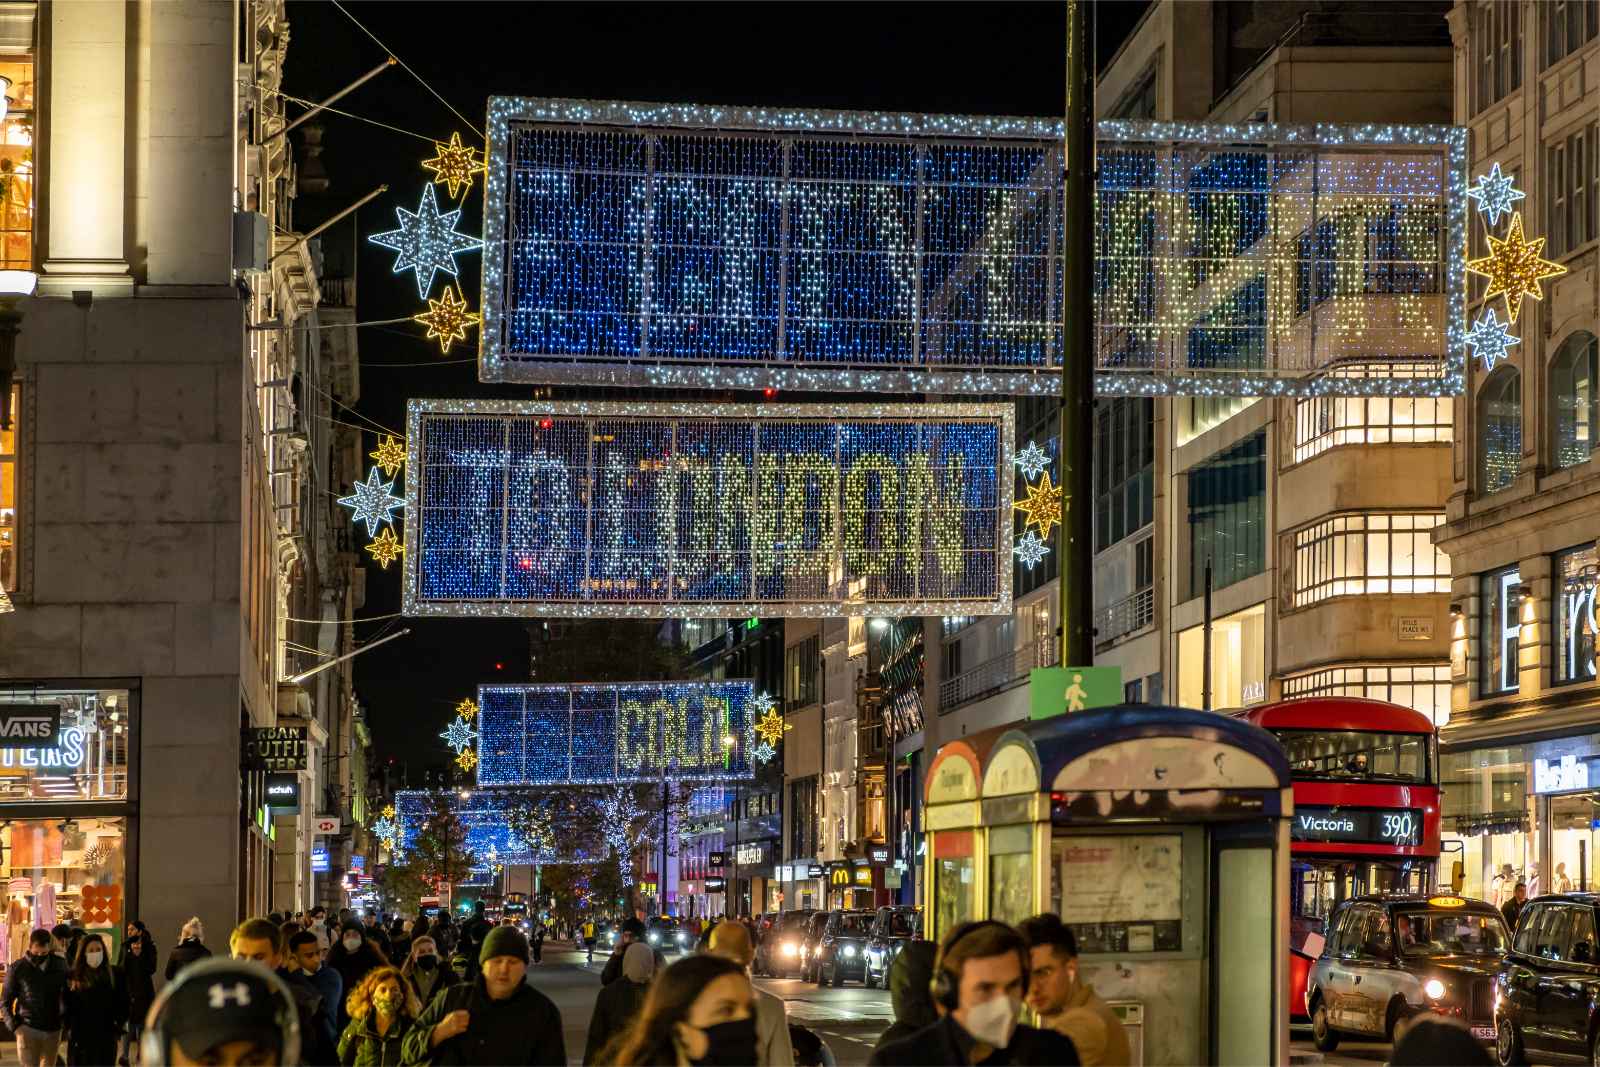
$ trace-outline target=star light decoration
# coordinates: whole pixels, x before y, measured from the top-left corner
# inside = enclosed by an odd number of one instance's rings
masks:
[[[1509,335],[1508,326],[1499,321],[1496,311],[1491,307],[1486,309],[1473,326],[1464,336],[1464,341],[1482,361],[1484,372],[1491,371],[1498,362],[1507,358],[1509,348],[1520,343],[1520,338]]]
[[[1490,279],[1484,295],[1487,301],[1497,295],[1504,295],[1511,325],[1516,323],[1524,295],[1542,301],[1541,280],[1567,274],[1567,267],[1543,258],[1544,238],[1525,240],[1521,213],[1513,213],[1507,236],[1502,239],[1486,234],[1490,255],[1465,263],[1466,269]]]
[[[1023,475],[1026,480],[1030,481],[1036,478],[1048,468],[1050,461],[1048,453],[1034,442],[1030,441],[1026,447],[1015,455],[1013,461]]]
[[[473,699],[469,698],[464,698],[455,708],[458,717],[470,723],[474,720],[478,713],[479,707]]]
[[[1018,540],[1013,549],[1014,554],[1030,571],[1050,552],[1050,546],[1044,541],[1032,530],[1025,530],[1024,534]]]
[[[1467,189],[1467,195],[1478,202],[1477,209],[1486,216],[1491,227],[1498,225],[1501,215],[1512,211],[1512,204],[1525,198],[1525,194],[1514,187],[1514,179],[1510,176],[1503,175],[1499,162],[1494,162],[1488,174],[1478,176],[1476,187]]]
[[[399,827],[392,814],[387,814],[374,822],[371,827],[371,832],[387,847],[393,850],[398,841],[399,833]],[[392,806],[384,810],[387,812],[393,812]]]
[[[458,717],[451,722],[439,736],[458,754],[472,745],[473,741],[478,738],[478,734],[465,719]]]
[[[759,763],[763,764],[771,760],[776,754],[775,748],[769,743],[762,741],[753,746],[750,751],[751,757]]]
[[[477,158],[477,148],[462,144],[460,132],[453,132],[448,143],[434,142],[436,153],[433,158],[422,161],[422,166],[433,171],[435,175],[432,183],[446,185],[451,198],[456,200],[459,188],[464,184],[471,187],[474,175],[485,172],[485,163]]]
[[[352,521],[365,524],[369,538],[379,529],[393,522],[392,512],[405,504],[404,499],[393,494],[394,481],[381,482],[378,468],[372,468],[365,482],[356,482],[352,487],[352,495],[338,499],[337,504],[353,509]]]
[[[481,249],[481,239],[458,233],[455,228],[461,214],[460,208],[447,212],[439,212],[432,184],[426,185],[416,213],[396,207],[399,229],[371,235],[368,241],[398,252],[392,272],[398,274],[408,270],[414,271],[419,299],[427,299],[438,271],[443,271],[453,277],[458,275],[455,255]]]
[[[386,805],[381,812],[381,817],[392,821],[396,819],[397,813],[395,806],[391,803]]]
[[[1049,472],[1042,472],[1042,480],[1027,486],[1027,498],[1013,503],[1013,508],[1025,515],[1024,531],[1030,526],[1038,527],[1040,538],[1048,538],[1055,525],[1060,524],[1062,517],[1063,495],[1062,487],[1053,485]]]
[[[448,354],[455,341],[466,341],[468,329],[477,328],[481,320],[481,314],[467,310],[468,306],[458,289],[447,284],[439,299],[428,299],[429,310],[412,316],[413,320],[427,326],[426,339],[438,339],[441,354]]]
[[[791,724],[787,723],[777,709],[774,698],[769,694],[762,692],[755,695],[748,703],[752,728],[762,744],[773,748],[781,741],[784,733],[793,728]]]
[[[407,454],[404,439],[386,433],[381,438],[377,449],[368,455],[386,477],[392,477],[405,463]]]
[[[475,750],[468,748],[458,753],[455,760],[456,765],[465,773],[471,773],[478,763],[478,756]]]
[[[380,534],[366,545],[365,549],[383,571],[404,554],[404,545],[395,535],[392,528],[384,528]]]

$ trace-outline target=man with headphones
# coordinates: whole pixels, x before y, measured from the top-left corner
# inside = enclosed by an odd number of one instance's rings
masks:
[[[1017,1024],[1028,985],[1029,948],[1021,936],[1007,924],[987,920],[958,924],[942,940],[929,989],[940,1016],[938,1021],[904,1039],[879,1048],[868,1061],[875,1067],[913,1067],[917,1065],[1077,1065],[1080,1061],[1072,1041],[1060,1034]]]

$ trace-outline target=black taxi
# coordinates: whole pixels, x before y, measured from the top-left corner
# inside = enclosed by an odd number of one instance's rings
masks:
[[[1600,893],[1568,893],[1540,897],[1527,903],[1519,917],[1511,951],[1497,981],[1498,1061],[1507,1065],[1522,1063],[1530,1056],[1541,1063],[1572,1060],[1600,1064],[1600,940],[1596,933],[1600,910]]]
[[[1495,1042],[1494,983],[1510,947],[1510,936],[1501,913],[1487,902],[1452,896],[1361,896],[1345,902],[1329,918],[1327,941],[1308,978],[1306,1000],[1316,1046],[1324,1052],[1333,1050],[1344,1036],[1393,1041],[1402,1021],[1429,1013],[1452,1016],[1469,1026],[1474,1037],[1487,1044]]]

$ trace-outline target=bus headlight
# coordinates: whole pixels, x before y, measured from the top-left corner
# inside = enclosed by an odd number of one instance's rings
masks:
[[[1423,992],[1430,1000],[1442,1000],[1446,993],[1446,987],[1441,981],[1435,978],[1427,980],[1423,986]]]

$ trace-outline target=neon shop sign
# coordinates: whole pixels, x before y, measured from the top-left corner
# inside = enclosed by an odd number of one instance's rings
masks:
[[[80,727],[68,726],[61,729],[59,747],[39,749],[0,748],[0,768],[13,768],[36,769],[41,771],[76,770],[82,768],[86,762],[89,748],[89,732]]]

